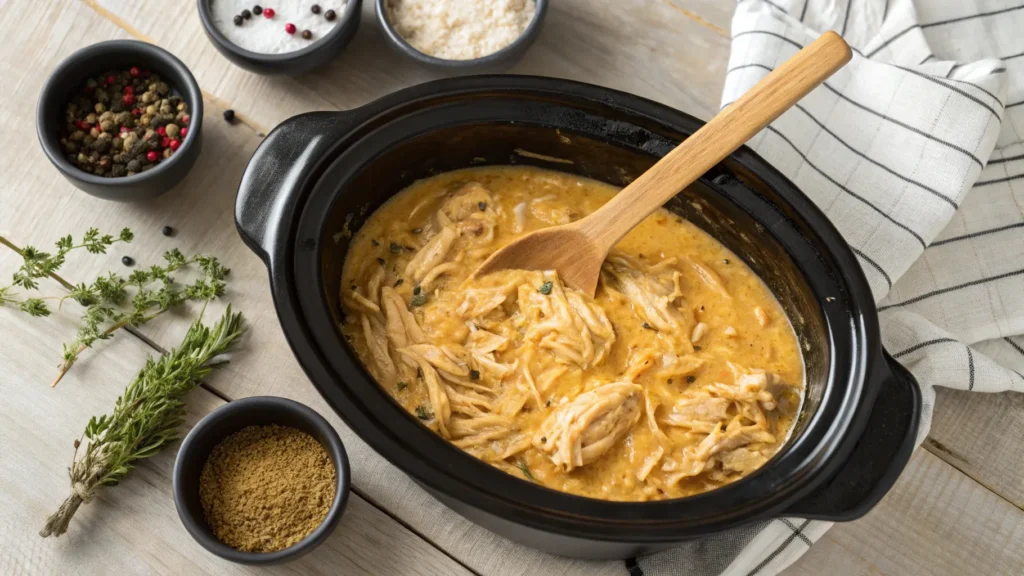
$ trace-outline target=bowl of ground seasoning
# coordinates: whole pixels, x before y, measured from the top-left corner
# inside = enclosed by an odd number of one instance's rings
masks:
[[[130,201],[152,198],[168,191],[184,178],[200,154],[203,104],[201,91],[192,74],[179,59],[157,46],[133,40],[114,40],[91,45],[72,54],[53,71],[42,89],[37,106],[37,135],[44,151],[52,163],[69,182],[89,194],[109,200]]]
[[[548,0],[375,0],[376,18],[391,45],[399,52],[426,66],[443,71],[469,73],[501,72],[515,64],[539,36],[548,5]]]
[[[273,397],[253,397],[231,402],[208,415],[192,429],[181,445],[173,471],[173,490],[179,517],[195,540],[213,554],[237,563],[256,565],[278,564],[305,554],[326,540],[341,518],[348,497],[350,476],[347,457],[340,439],[329,423],[312,409],[288,399]]]

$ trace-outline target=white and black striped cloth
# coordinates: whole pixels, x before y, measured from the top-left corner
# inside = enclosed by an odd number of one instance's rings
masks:
[[[839,31],[855,51],[853,61],[749,142],[749,146],[784,173],[830,217],[856,253],[878,301],[885,347],[912,371],[923,388],[924,410],[918,441],[923,441],[930,425],[936,386],[987,392],[1024,389],[1024,201],[1024,2],[1015,0],[741,0],[733,18],[732,49],[722,103],[724,107],[825,30]],[[694,575],[765,576],[778,573],[806,551],[832,524],[793,518],[773,521],[625,563],[630,576]]]

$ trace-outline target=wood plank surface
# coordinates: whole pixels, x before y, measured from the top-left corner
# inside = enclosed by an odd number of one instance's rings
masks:
[[[1024,514],[1008,502],[981,486],[926,450],[918,449],[893,489],[880,506],[858,521],[833,526],[799,561],[784,572],[788,576],[816,576],[840,574],[844,576],[925,574],[938,576],[953,575],[1024,575]]]
[[[329,418],[343,437],[353,462],[355,497],[344,522],[359,541],[332,543],[320,568],[350,566],[351,573],[413,573],[414,565],[391,565],[375,572],[365,561],[398,555],[396,546],[419,559],[425,573],[457,573],[462,568],[388,516],[394,517],[480,574],[623,574],[622,563],[591,563],[559,559],[515,545],[466,521],[435,501],[341,424],[303,375],[281,335],[261,262],[241,244],[233,228],[233,194],[248,158],[266,131],[289,115],[316,109],[348,109],[408,85],[437,77],[387,50],[372,19],[372,10],[365,6],[363,26],[348,50],[327,69],[300,79],[265,78],[242,71],[222,58],[205,38],[191,3],[134,0],[0,2],[0,24],[10,33],[0,48],[0,170],[8,177],[0,190],[0,233],[10,233],[22,242],[49,243],[68,231],[78,234],[91,225],[117,229],[131,225],[139,239],[104,258],[73,260],[67,273],[81,280],[118,265],[124,253],[142,263],[154,262],[166,248],[219,255],[233,270],[227,299],[244,311],[253,325],[241,359],[210,384],[230,399],[258,394],[287,396],[306,403]],[[1024,462],[1024,402],[1020,396],[940,393],[929,451],[919,450],[894,490],[866,519],[836,527],[790,570],[794,574],[956,574],[965,565],[980,574],[1021,573],[1022,512],[1001,499],[1020,506],[1024,492],[1019,463]],[[184,183],[163,198],[140,204],[103,203],[71,188],[45,160],[34,139],[34,98],[46,74],[62,57],[90,42],[131,35],[146,38],[173,51],[190,66],[208,96],[203,156]],[[561,0],[553,4],[541,40],[512,73],[533,73],[585,80],[647,96],[705,118],[715,112],[728,55],[728,23],[733,3],[713,0]],[[122,564],[130,573],[154,562],[151,572],[222,572],[231,565],[208,564],[213,558],[192,544],[173,513],[152,511],[149,539],[143,546],[133,537],[143,520],[148,496],[133,496],[131,509],[122,497],[89,518],[89,529],[105,534],[104,545],[77,539],[74,546],[26,539],[17,554],[0,551],[0,572],[48,572],[75,553],[90,555],[139,547],[123,553],[144,560]],[[58,488],[38,489],[56,503],[67,487],[63,472],[68,455],[54,460],[41,447],[65,436],[47,431],[47,439],[31,439],[27,425],[10,435],[7,421],[0,433],[0,460],[8,453],[3,444],[13,437],[37,450],[26,452],[56,473]],[[104,353],[89,352],[74,376],[96,387],[95,369],[118,361],[138,367],[121,349],[146,350],[127,334],[100,345]],[[61,384],[57,390],[48,389],[49,374],[0,372],[0,391],[18,390],[31,384],[56,394],[83,389],[74,379]],[[146,328],[145,333],[163,347],[177,342],[188,323],[185,314],[163,318]],[[18,531],[35,534],[26,509],[6,517],[0,510],[0,537]],[[950,541],[985,553],[969,556],[970,564],[947,559]],[[36,490],[22,476],[3,476],[4,493]],[[225,106],[233,107],[249,123],[231,126],[218,119]],[[88,418],[89,405],[66,404],[63,420]],[[185,537],[172,556],[154,554],[177,531]],[[49,357],[42,355],[39,366],[54,365],[59,351],[59,335],[51,339]],[[98,407],[105,410],[127,380],[102,384],[110,396]],[[19,398],[17,405],[48,407],[48,396]],[[12,312],[0,309],[0,337],[16,330],[6,321]],[[170,240],[159,235],[159,229],[168,224],[179,230]],[[140,484],[160,486],[160,472]],[[32,349],[48,352],[37,333]],[[218,401],[210,394],[203,405],[212,408]]]
[[[89,416],[110,412],[113,402],[154,350],[128,334],[101,344],[102,354],[87,352],[56,390],[50,387],[62,342],[74,336],[77,305],[70,303],[49,318],[33,318],[10,308],[0,308],[0,510],[0,574],[122,573],[126,574],[251,573],[253,569],[225,562],[204,551],[185,531],[174,508],[169,477],[177,446],[141,464],[123,484],[101,492],[97,500],[81,508],[65,537],[44,540],[37,535],[44,520],[69,493],[67,469],[73,453],[72,441],[80,436]],[[0,233],[29,241],[52,241],[61,225],[68,225],[79,235],[86,225],[69,217],[61,200],[89,198],[73,190],[47,166],[38,148],[13,144],[32,142],[32,105],[16,94],[36,94],[42,77],[34,72],[48,69],[76,48],[125,34],[83,5],[69,0],[45,7],[20,5],[33,10],[14,12],[11,3],[0,7],[0,23],[26,35],[17,55],[4,48],[3,66],[7,81],[1,87],[4,105],[0,121],[9,135],[3,139],[2,171],[8,179],[0,195]],[[342,521],[331,538],[312,553],[272,572],[289,573],[334,572],[357,574],[410,573],[426,575],[472,574],[463,566],[359,496],[353,494]],[[189,425],[225,402],[202,388],[189,396]],[[0,273],[6,280],[21,260],[12,251],[0,247]],[[67,276],[91,267],[72,258]],[[46,294],[60,294],[55,282],[43,281]],[[20,200],[46,208],[39,212],[27,211]],[[245,364],[247,346],[234,359]],[[44,42],[29,42],[34,32]]]
[[[133,336],[117,340],[104,353],[92,356],[73,369],[57,389],[47,386],[53,372],[53,351],[75,328],[73,314],[59,313],[49,318],[33,318],[9,308],[0,308],[4,339],[0,351],[2,409],[0,421],[0,574],[247,574],[267,571],[233,564],[209,554],[194,541],[179,521],[173,499],[170,480],[177,445],[140,464],[120,486],[102,489],[94,501],[80,508],[65,536],[43,540],[38,533],[47,515],[54,511],[70,491],[67,469],[73,455],[73,440],[79,438],[89,417],[110,412],[119,394],[153,351]],[[286,574],[328,573],[367,574],[468,575],[472,573],[358,495],[351,496],[343,519],[332,536],[312,553],[270,572]],[[200,388],[188,396],[188,428],[225,401]],[[18,259],[7,250],[0,254],[0,271],[14,270]],[[246,352],[234,355],[235,362],[246,362]]]

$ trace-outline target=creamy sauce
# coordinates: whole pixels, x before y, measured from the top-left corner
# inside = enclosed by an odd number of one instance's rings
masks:
[[[803,392],[803,365],[796,337],[781,307],[764,284],[739,258],[696,226],[662,209],[651,215],[625,237],[607,259],[595,299],[563,286],[554,272],[507,271],[469,282],[466,278],[493,252],[526,232],[579,219],[605,204],[618,190],[602,183],[558,172],[522,167],[482,167],[446,173],[414,183],[376,211],[354,237],[344,266],[341,297],[347,315],[341,329],[368,370],[394,399],[424,424],[469,453],[504,470],[547,487],[593,498],[633,501],[683,497],[720,487],[758,469],[785,441],[798,412]]]

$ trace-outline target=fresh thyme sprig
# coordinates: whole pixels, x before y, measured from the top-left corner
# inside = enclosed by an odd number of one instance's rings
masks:
[[[90,502],[101,487],[115,485],[124,479],[140,460],[153,456],[178,437],[178,430],[185,417],[184,396],[214,369],[228,362],[217,358],[231,349],[245,330],[241,313],[232,313],[230,306],[213,328],[203,325],[201,316],[190,327],[180,346],[156,359],[151,358],[118,399],[111,414],[90,418],[82,438],[75,441],[75,454],[69,470],[71,493],[55,513],[48,518],[40,533],[42,537],[59,536],[66,532],[69,522],[81,504]],[[81,445],[85,444],[84,453],[79,457]]]
[[[82,352],[99,340],[110,339],[117,330],[128,326],[138,327],[169,310],[189,301],[208,301],[223,295],[226,285],[225,278],[230,270],[222,266],[216,258],[200,255],[187,258],[176,248],[163,254],[165,264],[135,270],[126,278],[112,272],[97,278],[90,284],[71,284],[55,273],[65,262],[67,253],[77,248],[85,248],[89,253],[102,254],[115,242],[131,242],[134,233],[125,227],[117,238],[102,234],[96,228],[88,230],[80,244],[75,244],[70,235],[58,240],[56,253],[50,254],[31,247],[19,248],[1,235],[0,242],[19,253],[24,261],[9,286],[0,286],[0,305],[13,305],[33,316],[46,316],[52,313],[46,299],[57,299],[60,305],[69,298],[83,306],[82,323],[74,341],[63,344],[63,355],[58,374],[50,386],[55,386],[75,363]],[[59,282],[68,292],[62,297],[17,299],[14,288],[39,289],[37,280],[48,276]],[[198,279],[186,286],[176,284],[171,274],[190,264],[196,264],[201,273]]]

